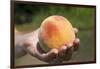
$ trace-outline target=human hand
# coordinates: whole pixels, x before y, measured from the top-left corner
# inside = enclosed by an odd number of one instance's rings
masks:
[[[75,39],[73,43],[68,45],[62,46],[59,50],[57,49],[52,49],[48,52],[47,53],[42,50],[38,42],[38,37],[37,36],[38,30],[35,35],[34,33],[35,39],[33,40],[29,40],[24,43],[25,44],[25,48],[27,52],[31,54],[33,56],[34,56],[40,60],[43,61],[53,64],[57,64],[61,63],[64,59],[69,60],[70,59],[73,52],[78,50],[78,48],[80,40],[77,38]],[[74,30],[77,35],[78,31],[75,27],[74,29]]]

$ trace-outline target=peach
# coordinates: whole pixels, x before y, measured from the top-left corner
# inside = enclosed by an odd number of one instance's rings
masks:
[[[45,52],[46,50],[46,52],[53,48],[57,48],[57,49],[61,48],[61,46],[72,43],[75,39],[75,35],[74,30],[71,23],[64,17],[62,16],[57,15],[53,15],[53,16],[48,17],[42,22],[39,33],[39,41],[40,45]]]

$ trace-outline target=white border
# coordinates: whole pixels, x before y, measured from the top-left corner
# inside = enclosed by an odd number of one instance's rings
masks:
[[[10,64],[10,0],[0,0],[0,69],[5,69],[9,68]],[[68,69],[66,68],[71,69],[85,69],[83,68],[88,69],[98,69],[100,66],[100,15],[99,17],[100,13],[100,9],[99,0],[28,0],[26,1],[32,1],[43,2],[60,3],[75,4],[91,5],[96,5],[97,9],[97,18],[96,16],[97,20],[96,18],[97,24],[96,23],[97,27],[97,41],[96,39],[97,43],[97,45],[96,49],[97,47],[96,53],[97,51],[97,63],[95,64],[89,64],[75,65],[69,65],[59,66],[45,67],[37,67],[32,69],[55,69],[53,68],[58,69]],[[23,0],[21,0],[19,0],[21,1]],[[24,0],[25,2],[26,0]],[[29,69],[28,67],[27,69]]]

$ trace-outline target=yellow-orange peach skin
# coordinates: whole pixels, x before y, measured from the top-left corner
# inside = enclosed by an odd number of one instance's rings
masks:
[[[51,16],[45,19],[42,23],[40,28],[39,39],[40,44],[42,47],[42,48],[46,46],[48,47],[46,48],[59,48],[64,45],[72,43],[75,39],[75,35],[72,25],[65,17],[56,15],[52,15],[54,16]]]

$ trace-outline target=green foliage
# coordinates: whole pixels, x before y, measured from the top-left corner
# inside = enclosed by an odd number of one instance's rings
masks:
[[[47,17],[53,15],[61,15],[67,18],[72,24],[74,26],[78,28],[83,30],[85,29],[89,29],[93,28],[94,24],[94,19],[95,15],[94,17],[95,12],[94,14],[95,9],[94,8],[80,7],[64,6],[49,5],[47,6],[48,5],[43,6],[45,5],[40,5],[40,6],[29,4],[31,5],[21,4],[17,4],[15,8],[16,13],[15,14],[15,21],[17,22],[15,22],[18,28],[21,30],[22,27],[25,28],[29,29],[28,28],[28,26],[32,26],[29,28],[35,29],[39,27],[43,20]],[[21,25],[21,29],[20,27]],[[25,27],[26,25],[27,27]],[[33,28],[32,27],[33,25]]]

